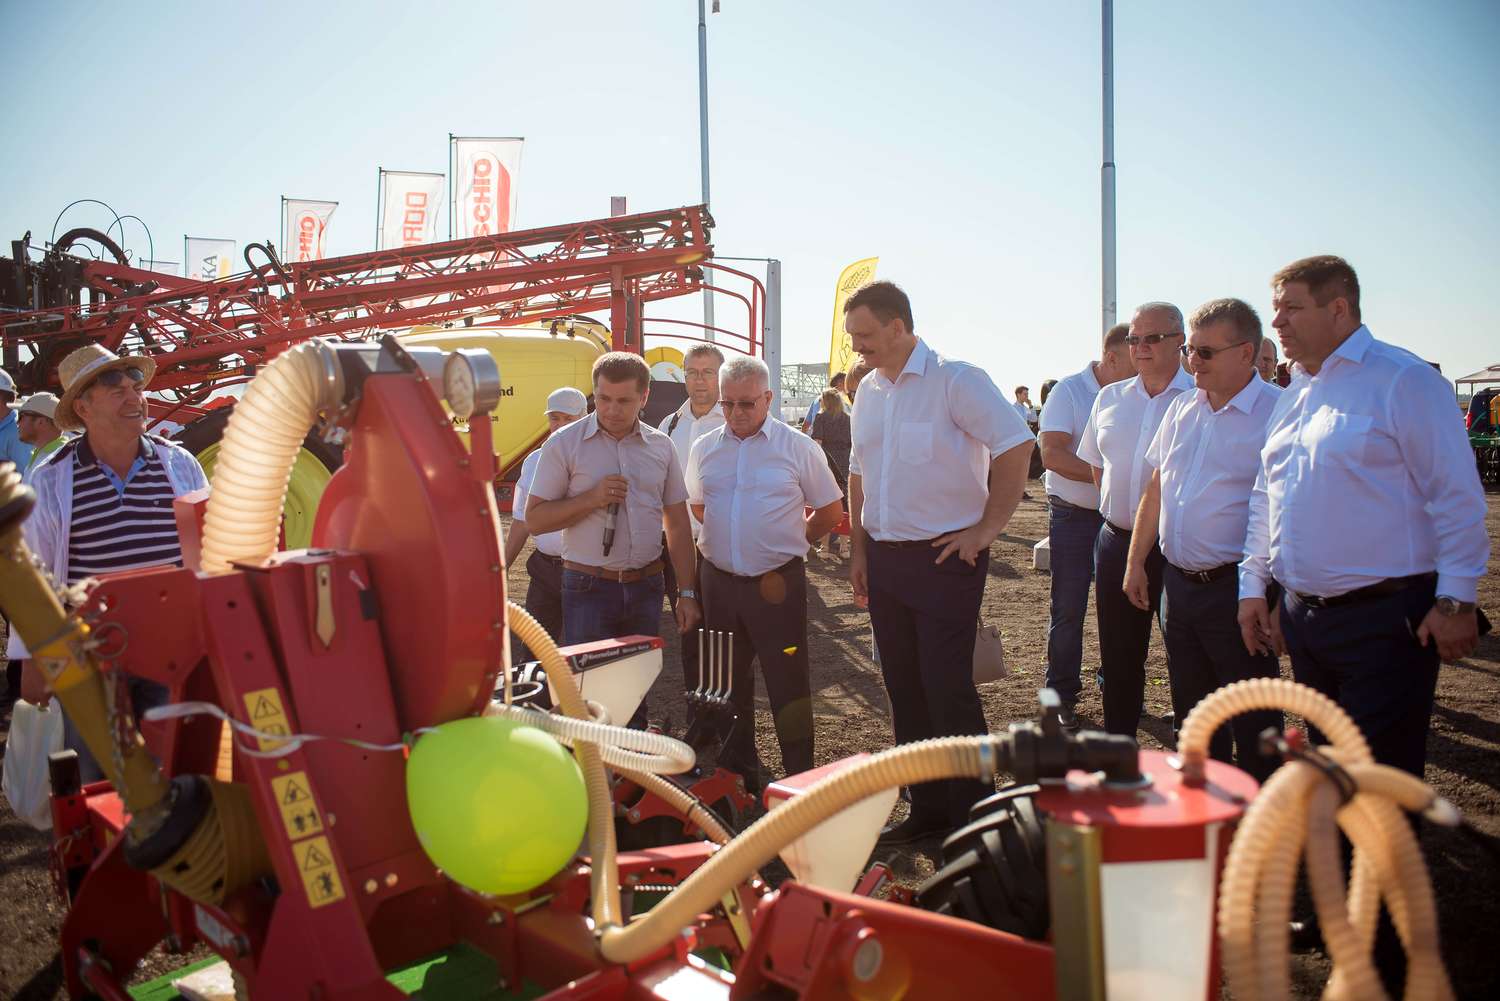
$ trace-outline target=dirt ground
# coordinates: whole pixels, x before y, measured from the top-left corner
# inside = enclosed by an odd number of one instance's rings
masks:
[[[853,604],[843,562],[815,556],[810,563],[810,641],[817,724],[817,762],[824,763],[855,752],[879,750],[891,744],[887,704],[878,669],[870,662],[868,617]],[[1500,837],[1500,637],[1490,635],[1471,659],[1443,667],[1429,744],[1428,780],[1490,837]],[[1046,515],[1039,484],[1032,484],[1033,500],[1024,501],[1006,534],[993,549],[983,620],[1001,626],[1012,676],[982,689],[986,716],[993,730],[1034,715],[1044,664],[1048,577],[1030,569],[1031,546],[1046,534]],[[19,822],[0,798],[0,997],[39,1001],[62,997],[56,937],[62,913],[52,894],[46,864],[47,838]],[[1500,978],[1493,930],[1500,925],[1500,876],[1486,855],[1456,833],[1428,825],[1421,836],[1438,897],[1443,949],[1459,998],[1494,997]],[[1162,717],[1171,708],[1159,636],[1153,636],[1141,736],[1143,746],[1160,747],[1171,738],[1170,724]],[[682,726],[685,714],[674,650],[668,649],[667,667],[651,696],[652,718]],[[900,854],[896,864],[901,881],[912,884],[933,873],[940,847],[935,839]],[[1329,969],[1320,952],[1305,952],[1293,958],[1298,997],[1317,997]],[[763,762],[778,775],[779,758],[764,696],[758,700],[757,740]],[[1479,587],[1482,606],[1500,611],[1500,576],[1492,571]],[[1078,711],[1086,726],[1100,723],[1098,693],[1088,684]],[[1493,550],[1500,555],[1500,496],[1491,495],[1488,523]],[[1092,611],[1086,633],[1085,670],[1097,665],[1097,639]],[[524,555],[510,575],[511,594],[525,594]],[[166,959],[155,956],[148,966],[152,976],[170,967]],[[0,711],[0,740],[9,726],[9,708]]]

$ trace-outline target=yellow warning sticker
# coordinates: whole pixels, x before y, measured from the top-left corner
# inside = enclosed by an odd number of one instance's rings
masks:
[[[292,847],[295,860],[310,906],[316,908],[341,900],[345,895],[332,855],[327,836],[320,835],[303,841],[293,843]]]
[[[320,813],[304,771],[297,771],[287,775],[273,778],[271,782],[275,799],[289,839],[297,840],[323,831]]]
[[[250,718],[249,723],[260,731],[272,734],[289,735],[290,731],[279,692],[276,688],[266,688],[249,692],[244,695],[244,701]],[[272,739],[257,738],[261,752],[278,749],[285,742]]]

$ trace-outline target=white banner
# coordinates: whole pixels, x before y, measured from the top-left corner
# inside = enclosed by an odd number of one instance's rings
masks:
[[[454,238],[466,238],[510,232],[514,227],[517,198],[517,184],[523,141],[519,138],[479,138],[453,137],[454,194],[450,230]]]
[[[438,211],[445,185],[445,176],[440,173],[389,171],[381,169],[380,176],[382,189],[381,216],[378,234],[377,249],[425,244],[435,242]]]
[[[326,239],[328,223],[337,206],[338,202],[283,198],[283,242],[281,257],[285,262],[303,262],[320,260],[326,257]]]
[[[185,277],[194,280],[214,280],[228,276],[232,272],[234,256],[236,251],[236,241],[230,240],[185,237],[185,255],[184,269]]]
[[[172,275],[180,274],[182,265],[177,262],[140,258],[137,263],[139,267],[153,272]]]

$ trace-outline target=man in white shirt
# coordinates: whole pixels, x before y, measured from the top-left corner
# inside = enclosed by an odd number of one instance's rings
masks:
[[[1374,338],[1361,321],[1358,278],[1345,260],[1326,255],[1295,261],[1273,276],[1274,326],[1294,373],[1273,414],[1254,492],[1240,576],[1240,623],[1247,648],[1290,653],[1294,677],[1336,699],[1362,731],[1377,761],[1422,776],[1439,661],[1465,658],[1477,644],[1476,588],[1489,556],[1484,495],[1450,385],[1424,359]],[[1284,587],[1277,617],[1268,612],[1266,592],[1273,579]]]
[[[868,604],[885,684],[891,699],[895,742],[988,732],[971,671],[990,548],[1019,504],[1035,439],[983,369],[939,356],[915,335],[908,296],[891,282],[875,282],[859,290],[844,303],[845,325],[854,349],[873,369],[860,385],[854,409],[849,488],[851,527],[851,583],[857,604]],[[993,787],[976,781],[953,780],[911,786],[911,816],[882,833],[882,844],[902,844],[965,824],[970,806]]]
[[[1078,446],[1078,456],[1092,466],[1093,479],[1100,489],[1100,510],[1104,520],[1095,545],[1095,599],[1099,630],[1105,730],[1134,737],[1144,702],[1144,666],[1148,650],[1151,621],[1160,604],[1162,564],[1160,549],[1153,546],[1146,562],[1149,583],[1150,611],[1140,610],[1125,597],[1122,588],[1136,509],[1151,475],[1145,454],[1172,399],[1192,386],[1192,378],[1182,369],[1180,349],[1184,336],[1182,313],[1171,303],[1151,302],[1136,309],[1125,341],[1138,375],[1101,388]]]
[[[1105,336],[1100,360],[1059,381],[1049,393],[1041,411],[1039,439],[1049,513],[1050,599],[1045,686],[1056,690],[1063,704],[1060,719],[1065,729],[1077,730],[1075,706],[1081,691],[1081,668],[1084,623],[1094,568],[1094,548],[1102,521],[1092,467],[1077,455],[1077,444],[1088,421],[1094,401],[1102,387],[1135,375],[1126,340],[1129,324],[1117,324]]]
[[[1029,400],[1029,387],[1022,385],[1014,388],[1014,407],[1021,418],[1029,427],[1037,422],[1037,413],[1032,407]]]
[[[1175,721],[1178,725],[1203,698],[1224,685],[1249,678],[1278,676],[1277,658],[1245,649],[1238,624],[1238,567],[1267,425],[1282,391],[1258,376],[1256,365],[1262,333],[1259,317],[1247,303],[1226,297],[1203,304],[1189,319],[1190,335],[1184,349],[1197,388],[1178,395],[1169,406],[1145,458],[1153,471],[1136,515],[1124,583],[1125,594],[1138,609],[1150,612],[1147,558],[1157,540],[1164,558],[1165,637]],[[1278,711],[1242,712],[1213,736],[1209,752],[1218,760],[1232,762],[1264,782],[1280,762],[1260,752],[1259,733],[1283,724]]]
[[[761,788],[754,736],[754,659],[759,661],[781,749],[784,775],[812,769],[814,737],[807,637],[807,592],[804,560],[811,541],[827,533],[842,517],[842,494],[819,445],[781,422],[768,418],[772,396],[766,364],[754,357],[736,356],[721,368],[721,405],[728,423],[702,437],[693,447],[686,472],[689,506],[704,526],[700,536],[704,628],[731,633],[734,670],[732,700],[738,718],[721,754],[722,762],[746,777],[748,787]]]
[[[534,535],[534,551],[527,561],[528,586],[524,607],[548,632],[560,644],[564,642],[561,582],[563,545],[561,531]],[[525,457],[514,491],[511,528],[506,537],[504,559],[505,566],[512,566],[530,535],[525,519],[532,484],[541,452],[539,447]],[[588,401],[582,392],[572,387],[564,387],[553,391],[547,399],[545,416],[550,434],[585,417]],[[513,634],[512,646],[517,662],[533,659],[533,654]]]
[[[1275,341],[1269,337],[1262,337],[1261,348],[1257,359],[1256,368],[1261,379],[1268,383],[1277,384],[1276,373],[1278,362],[1278,354]]]
[[[704,435],[725,425],[724,417],[719,406],[719,372],[725,358],[720,349],[712,344],[700,343],[688,349],[683,361],[684,383],[689,395],[680,408],[662,419],[658,427],[670,437],[681,467],[686,470],[692,445]],[[679,647],[685,690],[692,691],[699,687],[698,644],[687,639]],[[676,606],[676,586],[675,573],[669,563],[665,571],[665,589],[674,615]],[[689,507],[692,538],[696,544],[701,533],[702,524]],[[701,555],[695,551],[695,561],[701,575]]]

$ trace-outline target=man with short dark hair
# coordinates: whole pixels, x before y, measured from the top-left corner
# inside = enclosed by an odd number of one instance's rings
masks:
[[[59,429],[84,433],[66,442],[30,472],[28,482],[38,495],[36,505],[24,528],[27,544],[57,580],[70,586],[106,573],[182,564],[181,547],[173,507],[174,498],[209,486],[196,458],[179,445],[146,432],[147,405],[144,393],[155,371],[155,361],[145,356],[119,356],[100,345],[88,344],[65,356],[57,371],[64,390],[53,412]],[[140,679],[129,680],[132,704],[138,712],[164,700],[165,688]],[[81,774],[87,783],[103,776],[69,721],[64,729],[67,746],[79,751]],[[22,696],[39,704],[45,700],[45,681],[29,660],[23,669]],[[13,658],[28,656],[14,633],[7,653]]]
[[[1029,387],[1021,385],[1014,388],[1014,406],[1023,421],[1029,426],[1035,424],[1037,419],[1036,411],[1032,408],[1029,398]]]
[[[1260,378],[1266,382],[1274,385],[1278,385],[1277,378],[1278,354],[1275,341],[1268,337],[1262,337],[1256,367]]]
[[[1460,660],[1477,644],[1476,590],[1489,556],[1484,495],[1450,385],[1424,359],[1375,338],[1361,320],[1359,283],[1353,269],[1340,257],[1322,256],[1295,261],[1273,276],[1273,323],[1295,375],[1273,414],[1254,492],[1240,576],[1239,620],[1247,649],[1290,653],[1294,677],[1336,699],[1361,730],[1378,762],[1421,776],[1440,660]],[[1273,579],[1284,587],[1275,617],[1268,608],[1266,592]]]
[[[904,743],[935,737],[985,733],[987,727],[972,676],[974,648],[991,547],[1021,500],[1034,438],[984,370],[938,355],[916,336],[906,293],[891,282],[876,282],[857,291],[844,304],[845,326],[854,349],[873,369],[860,388],[853,415],[853,450],[850,463],[851,583],[856,601],[869,606],[882,672],[891,702],[895,742]],[[912,785],[910,817],[881,834],[884,844],[902,844],[962,825],[973,803],[994,788],[970,779]]]
[[[525,518],[540,452],[539,448],[530,452],[523,462],[513,495],[512,520],[505,542],[504,564],[508,567],[517,559],[528,538],[533,538],[534,549],[526,564],[528,584],[524,607],[560,645],[564,642],[561,581],[562,575],[562,538],[560,532],[531,534]],[[549,435],[583,418],[587,411],[587,399],[581,391],[572,387],[562,387],[549,394],[545,412]],[[532,652],[513,634],[513,647],[518,661],[532,659]]]
[[[1160,604],[1162,559],[1159,547],[1152,547],[1146,560],[1150,611],[1142,611],[1128,600],[1122,590],[1136,510],[1150,475],[1145,454],[1172,399],[1192,387],[1192,380],[1182,368],[1179,348],[1184,335],[1183,316],[1177,307],[1167,302],[1149,302],[1136,309],[1125,341],[1138,375],[1100,389],[1078,447],[1078,456],[1092,466],[1092,477],[1099,488],[1103,523],[1095,544],[1095,595],[1100,645],[1105,730],[1112,733],[1135,736],[1144,702],[1145,668],[1152,618]]]
[[[1153,470],[1136,515],[1123,587],[1127,597],[1140,610],[1149,612],[1151,603],[1146,561],[1157,540],[1165,560],[1163,576],[1165,635],[1175,724],[1180,725],[1199,701],[1222,686],[1252,677],[1275,677],[1279,672],[1276,657],[1246,651],[1238,625],[1238,564],[1242,555],[1250,501],[1268,423],[1282,391],[1259,377],[1256,367],[1262,333],[1254,308],[1237,299],[1217,299],[1204,304],[1189,318],[1190,335],[1184,349],[1196,387],[1173,399],[1145,456]],[[1263,782],[1280,761],[1261,753],[1259,735],[1267,728],[1281,729],[1279,711],[1241,712],[1211,738],[1210,752],[1215,759],[1234,763]]]
[[[761,770],[754,739],[754,660],[759,662],[782,754],[784,775],[803,772],[813,768],[814,733],[808,647],[805,557],[811,541],[826,534],[842,517],[842,494],[819,444],[768,416],[772,397],[766,365],[758,359],[737,355],[721,369],[721,401],[727,423],[701,438],[692,448],[686,475],[690,505],[702,520],[702,582],[705,627],[732,634],[733,698],[738,720],[720,762],[746,777],[747,787],[759,791]]]
[[[649,393],[650,370],[638,355],[613,351],[598,358],[593,367],[595,413],[551,435],[541,450],[526,513],[526,523],[532,532],[562,531],[564,635],[569,645],[631,634],[658,635],[664,594],[662,533],[680,585],[675,615],[680,633],[686,633],[701,620],[689,516],[681,467],[670,437],[638,419]],[[645,724],[644,702],[633,723]]]
[[[1048,508],[1050,564],[1050,601],[1047,646],[1047,663],[1044,686],[1056,690],[1063,705],[1059,715],[1064,729],[1077,730],[1075,707],[1082,690],[1081,671],[1084,626],[1090,585],[1094,572],[1094,548],[1102,522],[1093,468],[1077,454],[1078,444],[1101,388],[1136,374],[1125,340],[1130,330],[1128,323],[1112,326],[1103,339],[1100,360],[1059,381],[1042,407],[1039,438]]]

